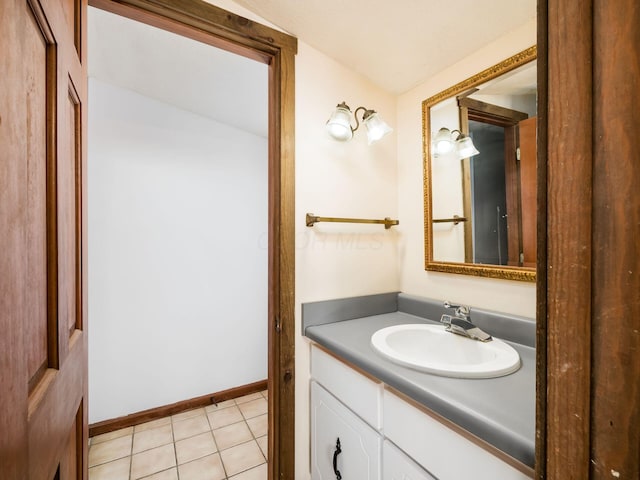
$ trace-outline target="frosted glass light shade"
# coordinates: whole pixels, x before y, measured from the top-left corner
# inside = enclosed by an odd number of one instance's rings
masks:
[[[435,136],[433,142],[435,153],[437,155],[442,155],[446,154],[450,152],[454,149],[454,142],[452,138],[451,132],[449,129],[442,127]]]
[[[458,155],[461,159],[470,157],[476,155],[480,153],[476,148],[472,141],[471,137],[461,135],[459,139],[456,142],[456,150]]]
[[[368,144],[370,145],[376,141],[380,140],[384,136],[393,131],[391,127],[378,116],[377,113],[373,113],[363,120],[367,128],[367,132]]]
[[[349,109],[339,105],[334,112],[326,124],[327,131],[332,138],[339,141],[349,141],[353,136],[353,132],[351,126],[351,112]]]

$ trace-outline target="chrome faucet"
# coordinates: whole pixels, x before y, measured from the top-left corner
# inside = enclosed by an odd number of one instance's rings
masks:
[[[470,320],[470,307],[459,305],[453,305],[448,301],[444,301],[444,308],[451,308],[455,309],[455,316],[443,314],[440,320],[446,326],[445,330],[449,332],[470,338],[478,341],[487,342],[492,340],[492,336],[488,334],[475,325]]]

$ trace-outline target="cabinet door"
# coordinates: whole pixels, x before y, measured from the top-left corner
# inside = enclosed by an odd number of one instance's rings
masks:
[[[400,450],[390,442],[385,440],[383,446],[383,479],[386,480],[438,480],[421,468]]]
[[[504,461],[442,423],[433,416],[411,405],[392,393],[385,390],[383,400],[383,419],[385,436],[440,480],[459,480],[463,479],[484,480],[528,480],[533,478],[533,469],[529,475],[527,467],[518,468]]]
[[[311,382],[311,440],[312,480],[380,480],[380,473],[381,437],[370,427],[323,388],[315,382]]]

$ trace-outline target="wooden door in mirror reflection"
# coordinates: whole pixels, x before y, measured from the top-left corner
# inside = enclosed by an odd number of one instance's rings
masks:
[[[537,219],[537,176],[536,117],[532,117],[520,122],[518,128],[519,147],[520,197],[521,206],[522,250],[522,267],[536,267],[536,249],[537,243],[536,239]]]
[[[472,221],[465,223],[465,262],[500,265],[518,267],[536,267],[536,117],[530,117],[526,113],[466,97],[458,98],[461,125],[463,133],[470,134],[481,153],[462,162],[464,209],[465,217]]]

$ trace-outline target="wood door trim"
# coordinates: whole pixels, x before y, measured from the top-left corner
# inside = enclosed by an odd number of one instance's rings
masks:
[[[295,208],[294,171],[295,55],[297,51],[297,39],[239,16],[200,0],[89,0],[90,5],[263,62],[269,65],[269,285],[268,353],[269,419],[269,479],[294,478],[295,464],[295,372],[294,268],[295,254],[294,248],[295,232],[294,212]]]
[[[546,364],[545,397],[544,418],[538,418],[538,429],[544,422],[545,442],[545,466],[538,474],[552,479],[571,478],[588,479],[590,466],[590,435],[592,251],[592,51],[591,9],[581,1],[549,0],[546,6],[548,19],[545,58],[548,63],[546,85],[546,106],[546,143],[539,151],[544,152],[547,171],[546,188],[546,233],[539,236],[547,239],[545,263],[538,266],[545,271],[546,289],[538,292],[546,315],[537,321],[546,323],[545,349],[537,352],[546,358],[537,364]],[[572,58],[572,67],[567,69],[566,58]]]
[[[536,271],[536,424],[535,447],[535,480],[544,480],[546,469],[546,442],[547,438],[546,421],[547,413],[546,409],[547,401],[546,393],[547,345],[547,305],[546,301],[547,293],[547,144],[547,111],[548,87],[547,72],[548,68],[547,39],[548,26],[547,13],[547,0],[539,0],[537,15],[537,94],[538,98],[537,111],[537,242],[536,260],[537,264]]]
[[[474,263],[473,258],[473,222],[472,207],[471,184],[471,158],[463,158],[461,162],[462,190],[463,200],[463,217],[469,220],[463,223],[464,238],[465,263]],[[468,108],[458,103],[460,129],[462,133],[469,135],[469,123]],[[467,95],[471,94],[479,89],[472,89],[461,96],[458,96],[459,100]]]
[[[272,57],[282,50],[287,50],[297,54],[297,39],[293,37],[217,7],[201,0],[89,0],[89,5],[173,32],[264,63],[269,63]]]
[[[640,9],[637,0],[623,0],[614,2],[594,1],[592,13],[593,37],[593,132],[592,278],[591,325],[591,396],[589,470],[591,479],[640,478],[640,258],[638,254],[638,233],[640,229],[640,196],[637,189],[640,178],[640,153],[627,128],[634,128],[640,121],[640,94],[638,90],[640,47],[638,28],[640,24]]]
[[[545,61],[544,96],[539,104],[548,106],[541,110],[544,157],[539,165],[546,181],[540,205],[547,225],[539,239],[546,239],[545,252],[538,257],[539,281],[538,290],[538,359],[537,474],[539,479],[581,479],[640,478],[640,296],[640,260],[638,256],[637,232],[640,221],[640,196],[636,187],[640,180],[640,153],[630,139],[626,126],[638,124],[640,96],[631,79],[638,79],[640,48],[637,26],[640,20],[637,0],[621,0],[617,2],[573,0],[546,0],[539,3],[539,50]]]
[[[530,116],[526,113],[470,98],[466,97],[457,99],[459,107],[466,107],[468,110],[468,119],[505,127],[514,125]]]

